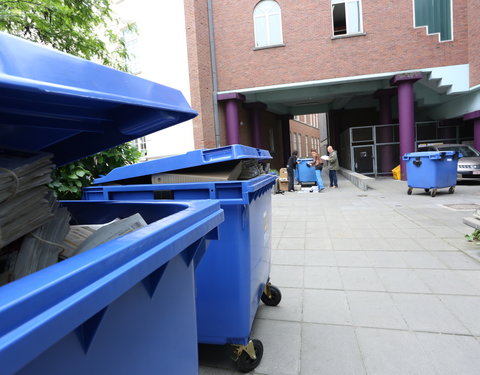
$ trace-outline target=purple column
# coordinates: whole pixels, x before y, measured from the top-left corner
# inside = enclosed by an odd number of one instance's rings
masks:
[[[252,138],[252,143],[254,147],[258,148],[262,148],[261,123],[261,112],[267,108],[266,104],[259,102],[246,103],[244,106],[250,110],[250,114],[252,130],[251,132]]]
[[[391,80],[391,84],[398,86],[399,127],[400,153],[401,176],[402,180],[406,180],[406,165],[402,158],[403,155],[414,151],[415,147],[415,139],[414,100],[414,95],[413,84],[424,76],[419,71],[417,73],[413,73],[397,75]]]
[[[379,125],[385,125],[392,124],[393,120],[392,119],[391,100],[392,96],[396,95],[396,88],[391,88],[389,89],[381,90],[377,91],[374,95],[375,98],[379,99],[380,110],[379,115]],[[393,162],[393,149],[394,145],[386,145],[384,146],[380,146],[381,154],[376,156],[379,158],[377,166],[380,172],[390,172],[395,166]],[[392,127],[379,127],[377,143],[385,143],[392,142]]]
[[[473,120],[474,134],[474,147],[478,150],[480,150],[480,111],[475,111],[464,115],[463,120],[466,121]]]
[[[220,101],[225,101],[225,120],[226,124],[227,144],[229,145],[241,143],[240,142],[239,115],[238,114],[238,102],[243,102],[246,98],[241,94],[233,93],[231,94],[219,94],[217,98],[219,102]]]

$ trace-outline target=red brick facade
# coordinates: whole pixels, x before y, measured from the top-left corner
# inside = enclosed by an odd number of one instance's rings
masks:
[[[479,53],[480,49],[480,19],[479,15],[480,7],[480,0],[468,0],[468,21],[469,53],[470,75],[470,86],[472,87],[480,84],[480,57]]]
[[[281,7],[284,47],[269,48],[254,50],[253,9],[259,0],[245,0],[241,1],[214,1],[215,45],[217,57],[219,90],[231,90],[253,87],[353,76],[468,63],[468,29],[467,0],[455,0],[453,12],[454,16],[454,41],[439,43],[438,35],[427,35],[425,27],[414,29],[413,24],[413,8],[411,0],[362,0],[362,6],[364,31],[366,35],[347,38],[332,39],[331,2],[314,0],[277,0]],[[479,0],[471,0],[472,6]]]
[[[240,0],[236,1],[212,0],[218,92],[235,91],[245,94],[247,88],[297,83],[355,76],[466,64],[470,66],[470,87],[480,85],[480,37],[480,0],[453,0],[453,41],[439,42],[439,34],[427,35],[426,27],[414,28],[413,0],[361,0],[363,29],[364,35],[332,38],[332,11],[331,0],[277,0],[282,13],[283,46],[255,49],[253,11],[259,0]],[[212,92],[212,78],[207,0],[184,0],[186,17],[192,101],[192,105],[201,115],[194,120],[195,147],[215,147],[215,137]],[[281,156],[283,149],[288,153],[288,141],[283,145],[280,116],[263,111],[261,123],[263,147],[279,157],[274,163],[282,163]],[[376,109],[371,106],[345,113],[339,108],[334,134],[330,125],[331,141],[337,147],[339,143],[339,133],[350,124],[355,127],[360,124],[357,114],[365,112],[365,116],[359,117],[377,124]],[[239,128],[240,142],[252,146],[252,128],[249,110],[239,101]],[[226,145],[225,102],[219,101],[220,145]],[[306,131],[290,130],[296,133],[313,136]],[[298,125],[291,121],[293,129]],[[354,116],[351,121],[347,121],[349,117]]]
[[[210,48],[207,5],[207,1],[184,0],[185,12],[189,66],[191,98],[191,106],[200,113],[193,121],[193,125],[195,148],[210,148],[215,147],[215,135],[213,103],[213,92],[212,67],[210,53]]]

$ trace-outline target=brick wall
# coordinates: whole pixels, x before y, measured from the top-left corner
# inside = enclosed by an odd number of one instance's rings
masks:
[[[412,0],[362,0],[364,30],[367,35],[332,40],[331,2],[327,0],[278,0],[282,10],[282,22],[285,47],[254,50],[253,9],[259,0],[241,0],[237,1],[214,1],[215,44],[217,55],[219,86],[220,91],[262,86],[386,72],[437,66],[444,66],[468,63],[468,30],[467,1],[471,2],[470,7],[477,9],[470,16],[472,22],[478,24],[478,0],[453,0],[454,8],[454,41],[439,43],[437,35],[427,35],[424,28],[414,29]],[[474,36],[478,41],[478,32]]]
[[[199,115],[193,119],[193,125],[195,148],[210,148],[215,147],[215,132],[213,110],[213,93],[212,68],[210,54],[210,49],[208,19],[207,1],[184,0],[185,12],[185,17],[189,66],[189,70],[191,97],[191,104],[192,108],[198,111]]]
[[[468,22],[469,30],[468,28],[469,40],[469,53],[470,75],[470,86],[472,87],[480,84],[480,57],[479,53],[480,49],[480,19],[479,15],[480,9],[480,0],[468,0]]]
[[[294,144],[292,140],[292,134],[300,134],[301,136],[302,147],[301,148],[301,154],[299,153],[299,157],[310,157],[310,151],[312,148],[312,140],[311,142],[312,137],[316,138],[319,143],[321,138],[320,135],[320,130],[318,129],[295,120],[290,120],[290,132],[291,146],[292,152],[294,149]],[[305,147],[305,136],[309,137],[308,138],[308,148]],[[298,145],[296,151],[300,151]],[[325,153],[325,150],[319,150],[323,153]],[[318,148],[316,145],[314,148]]]

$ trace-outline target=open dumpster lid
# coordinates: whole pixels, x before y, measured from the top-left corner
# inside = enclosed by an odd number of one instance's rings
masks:
[[[187,169],[197,167],[207,166],[220,163],[224,163],[248,159],[267,160],[272,158],[268,151],[256,148],[240,145],[230,145],[228,146],[212,149],[195,150],[183,154],[131,165],[117,168],[113,170],[106,176],[95,179],[94,184],[109,183],[162,173]]]
[[[46,151],[54,154],[54,163],[62,165],[81,158],[193,118],[198,114],[192,110],[180,91],[70,55],[0,32],[0,148],[12,148],[36,151]]]

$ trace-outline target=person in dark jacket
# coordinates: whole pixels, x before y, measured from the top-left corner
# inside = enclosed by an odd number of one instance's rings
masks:
[[[298,151],[293,151],[291,156],[289,158],[287,163],[288,183],[288,191],[293,193],[294,189],[294,176],[296,168],[298,163],[297,161]]]

